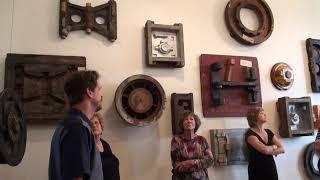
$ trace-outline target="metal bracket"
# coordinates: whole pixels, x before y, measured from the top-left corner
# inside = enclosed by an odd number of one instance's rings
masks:
[[[242,82],[229,81],[222,81],[222,64],[220,63],[212,63],[210,67],[211,71],[210,72],[211,81],[212,85],[212,93],[213,101],[215,106],[219,106],[224,104],[224,100],[221,94],[222,87],[223,88],[246,88],[248,92],[248,96],[249,104],[255,104],[258,102],[257,97],[257,91],[255,88],[257,85],[256,81],[257,77],[256,73],[254,68],[250,67],[252,68],[247,67],[246,70],[246,81]],[[225,73],[229,74],[231,72],[229,71]]]

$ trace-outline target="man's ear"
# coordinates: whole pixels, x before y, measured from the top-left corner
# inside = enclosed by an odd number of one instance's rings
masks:
[[[88,87],[86,90],[86,93],[89,98],[93,98],[93,93],[94,95],[93,91],[91,91]]]

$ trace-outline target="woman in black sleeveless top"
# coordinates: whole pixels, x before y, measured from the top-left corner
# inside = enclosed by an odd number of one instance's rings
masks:
[[[277,155],[283,153],[284,153],[284,149],[279,139],[275,136],[271,130],[263,128],[263,124],[267,121],[265,111],[260,107],[256,107],[248,111],[247,116],[248,123],[250,127],[245,135],[245,139],[248,151],[248,158],[249,162],[248,169],[249,180],[278,180],[277,168],[274,160],[273,155]]]

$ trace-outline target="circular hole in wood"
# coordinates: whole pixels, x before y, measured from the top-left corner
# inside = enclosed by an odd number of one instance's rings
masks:
[[[103,17],[99,17],[99,16],[95,18],[96,23],[101,25],[105,23],[105,19]]]
[[[240,11],[240,19],[242,24],[248,29],[253,31],[257,31],[260,26],[259,20],[257,15],[252,9],[246,8],[241,8]]]
[[[79,23],[81,21],[81,17],[78,15],[72,15],[71,18],[72,21],[76,23]]]

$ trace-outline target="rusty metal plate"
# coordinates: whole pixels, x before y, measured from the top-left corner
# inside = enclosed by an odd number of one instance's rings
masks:
[[[246,156],[244,154],[244,135],[247,129],[211,129],[210,131],[211,147],[214,157],[215,162],[214,165],[217,166],[235,165],[242,164],[247,164]]]
[[[257,106],[261,107],[262,103],[260,81],[258,62],[256,57],[238,56],[218,55],[202,54],[200,57],[200,74],[201,90],[202,108],[204,117],[244,117],[249,109]],[[234,65],[232,62],[234,59]]]
[[[308,62],[310,75],[311,81],[311,87],[313,92],[320,92],[320,40],[316,39],[312,39],[310,38],[306,40],[306,45],[308,56]]]
[[[119,86],[116,91],[115,96],[115,101],[116,109],[120,116],[127,122],[132,125],[139,126],[143,126],[148,125],[160,118],[164,109],[165,105],[165,93],[162,87],[158,81],[151,77],[146,75],[139,74],[130,77],[124,80]]]
[[[194,110],[193,97],[193,93],[183,94],[172,93],[171,96],[171,105],[172,123],[172,133],[173,135],[180,134],[184,131],[178,125],[183,115],[186,111],[190,111],[193,112]]]
[[[226,25],[229,31],[231,36],[239,42],[246,45],[254,45],[259,44],[263,42],[270,37],[273,30],[273,17],[272,12],[270,8],[267,3],[263,0],[230,0],[227,5],[225,11],[225,19]],[[251,30],[244,26],[240,18],[240,10],[243,8],[250,9],[257,15],[259,22],[259,26],[257,30]]]
[[[293,84],[294,80],[294,76],[292,68],[287,64],[282,62],[280,63],[276,63],[272,68],[270,75],[272,83],[277,89],[282,90],[287,90],[291,88]]]
[[[0,164],[9,164],[10,166],[14,166],[18,165],[21,161],[24,155],[26,146],[27,133],[26,126],[22,110],[18,99],[13,90],[6,89],[0,93],[0,152]]]
[[[314,126],[312,109],[311,102],[311,98],[309,97],[296,98],[282,97],[283,98],[278,98],[278,102],[276,103],[277,109],[280,119],[279,133],[281,137],[290,137],[312,135],[314,134]]]
[[[92,8],[90,3],[87,3],[85,7],[73,4],[68,1],[70,0],[60,0],[60,5],[59,28],[59,34],[62,39],[65,39],[68,35],[70,31],[81,30],[85,30],[87,34],[89,34],[94,31],[108,38],[113,43],[117,38],[117,18],[116,3],[114,0],[110,0],[108,3],[100,5]]]

